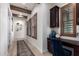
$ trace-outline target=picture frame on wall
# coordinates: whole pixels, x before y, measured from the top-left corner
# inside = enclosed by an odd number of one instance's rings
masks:
[[[37,13],[27,21],[27,35],[33,38],[37,39]]]
[[[31,18],[27,23],[27,35],[30,36],[31,36]]]
[[[32,18],[31,22],[31,26],[32,36],[33,38],[37,39],[37,12]]]

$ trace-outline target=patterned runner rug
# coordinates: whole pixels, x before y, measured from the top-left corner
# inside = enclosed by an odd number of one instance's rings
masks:
[[[17,41],[17,56],[34,56],[34,55],[31,51],[27,45],[24,41],[25,40],[19,40],[21,41]]]

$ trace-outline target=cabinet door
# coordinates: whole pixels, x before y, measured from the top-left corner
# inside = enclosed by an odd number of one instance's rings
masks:
[[[75,4],[69,3],[71,4],[68,4],[61,8],[61,35],[66,36],[76,36],[76,4]]]
[[[76,24],[79,25],[79,3],[76,3]]]
[[[50,12],[50,27],[56,27],[56,16],[55,9],[52,9]]]
[[[53,27],[59,27],[59,7],[56,6],[54,7],[50,10],[50,25],[51,29]]]
[[[59,27],[59,7],[56,7],[56,27]]]
[[[50,38],[47,38],[47,47],[49,52],[52,53],[51,41]]]

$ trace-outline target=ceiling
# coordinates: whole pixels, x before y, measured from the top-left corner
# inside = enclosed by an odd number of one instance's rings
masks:
[[[32,11],[34,8],[35,7],[41,3],[11,3],[11,5],[25,9],[30,10],[28,11]],[[21,14],[28,17],[30,14],[21,12],[14,10],[12,10],[12,13],[17,14]],[[61,6],[63,5],[60,3],[48,3],[49,9],[56,5]]]
[[[40,3],[12,3],[10,4],[21,8],[22,8],[30,10],[33,10],[34,7]]]
[[[11,3],[11,5],[21,8],[25,9],[29,11],[31,11],[35,8],[34,7],[38,5],[38,3]],[[20,14],[28,17],[30,14],[22,12],[16,10],[12,10],[12,13],[15,14],[20,15]]]

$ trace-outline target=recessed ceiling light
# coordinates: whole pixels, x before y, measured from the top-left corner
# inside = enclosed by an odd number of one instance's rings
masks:
[[[24,5],[27,3],[22,3]]]
[[[17,16],[19,17],[23,17],[22,13],[21,13]]]
[[[18,17],[24,17],[22,15],[18,15]]]

